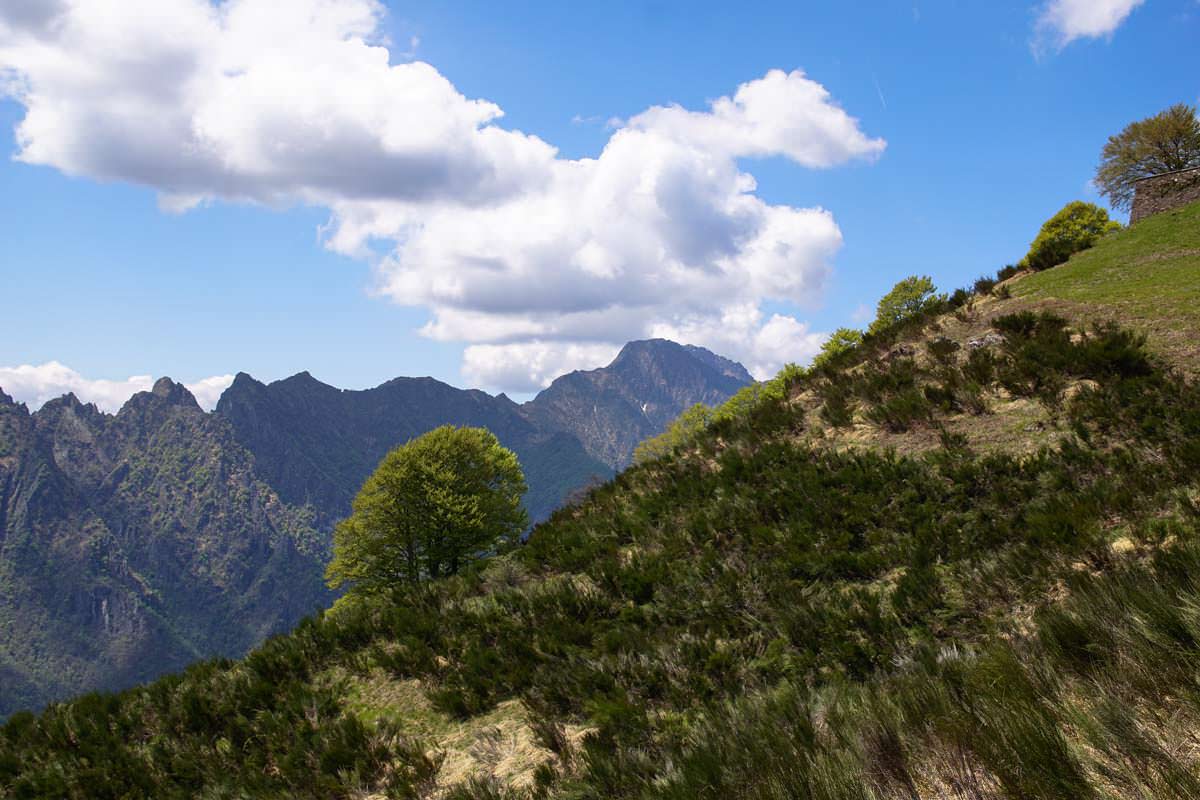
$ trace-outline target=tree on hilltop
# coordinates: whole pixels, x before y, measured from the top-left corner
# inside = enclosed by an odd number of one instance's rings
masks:
[[[338,525],[334,534],[334,556],[325,573],[328,584],[334,588],[349,583],[356,592],[369,593],[408,583],[455,574],[471,561],[493,551],[500,545],[515,542],[527,524],[527,515],[520,502],[527,487],[516,456],[485,429],[445,425],[392,450],[365,483],[353,503],[353,514]]]
[[[1132,123],[1119,133],[1110,137],[1102,150],[1101,159],[1095,178],[1095,184],[1114,208],[1128,211],[1131,207],[1134,195],[1134,185],[1139,179],[1162,173],[1200,166],[1200,120],[1195,107],[1180,102],[1153,116]]]

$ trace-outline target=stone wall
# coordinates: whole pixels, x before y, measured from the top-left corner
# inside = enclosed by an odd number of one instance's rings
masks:
[[[1146,217],[1200,200],[1200,167],[1198,167],[1149,177],[1138,181],[1135,186],[1135,195],[1130,216],[1130,223],[1132,224]]]

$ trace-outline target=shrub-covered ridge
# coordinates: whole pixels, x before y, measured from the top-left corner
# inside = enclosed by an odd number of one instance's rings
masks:
[[[1200,391],[1147,356],[1142,339],[1112,326],[1077,331],[1051,315],[1019,314],[995,320],[996,343],[966,354],[934,343],[921,363],[869,342],[813,374],[796,373],[735,415],[724,415],[675,452],[627,471],[535,530],[527,544],[460,577],[399,590],[391,598],[347,603],[270,642],[242,662],[213,661],[122,695],[92,696],[12,719],[0,735],[0,787],[13,797],[382,796],[728,797],[879,796],[1085,797],[1102,791],[1119,796],[1191,796],[1195,770],[1167,719],[1192,725],[1200,700],[1191,687],[1196,591],[1186,565],[1196,558]],[[959,397],[950,375],[985,392],[1023,394],[1052,409],[1065,427],[1061,442],[1031,455],[979,454],[953,434],[926,455],[812,446],[803,437],[814,419],[791,399],[806,390],[879,409],[879,424],[937,425],[936,407]],[[363,709],[357,687],[379,678],[416,684],[441,718],[469,720],[518,698],[542,747],[541,763],[514,786],[495,785],[485,769],[467,784],[446,785],[438,742],[416,738],[405,707]]]

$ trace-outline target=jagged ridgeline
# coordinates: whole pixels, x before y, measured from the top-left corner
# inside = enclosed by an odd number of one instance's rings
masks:
[[[210,661],[119,695],[91,695],[13,719],[0,732],[0,789],[14,797],[874,798],[1182,798],[1200,795],[1194,736],[1200,725],[1195,669],[1200,648],[1200,398],[1193,351],[1178,347],[1177,330],[1200,330],[1200,205],[1144,221],[1058,267],[938,301],[810,372],[792,370],[656,459],[635,466],[536,528],[525,546],[453,578],[397,590],[392,597],[348,602],[265,644],[242,661]]]
[[[530,488],[523,500],[533,521],[545,519],[574,490],[604,480],[627,463],[637,442],[656,433],[692,402],[720,403],[752,380],[744,369],[705,350],[656,340],[629,343],[609,367],[563,376],[528,403],[452,387],[430,378],[399,378],[366,391],[342,391],[303,373],[268,385],[240,373],[212,414],[204,413],[184,387],[165,379],[111,416],[66,395],[33,413],[0,393],[0,717],[93,689],[120,689],[212,656],[237,656],[334,600],[321,581],[333,525],[348,514],[357,489],[390,449],[442,424],[485,426],[518,455]]]

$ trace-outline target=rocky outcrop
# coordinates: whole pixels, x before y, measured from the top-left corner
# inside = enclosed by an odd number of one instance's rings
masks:
[[[70,395],[47,403],[34,414],[11,402],[0,405],[0,609],[0,671],[9,677],[0,684],[0,716],[87,689],[116,689],[180,668],[205,655],[239,655],[271,633],[285,630],[331,598],[320,582],[325,543],[303,512],[286,506],[254,472],[252,455],[237,443],[226,420],[203,412],[185,387],[163,379],[150,391],[133,396],[117,415],[108,415]]]

